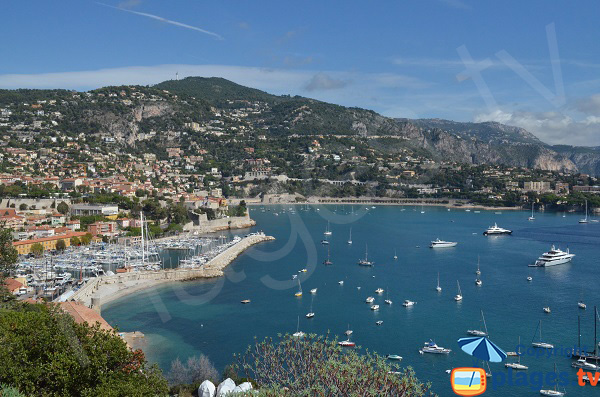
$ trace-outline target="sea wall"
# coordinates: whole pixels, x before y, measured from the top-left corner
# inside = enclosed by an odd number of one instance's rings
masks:
[[[250,218],[248,213],[247,215],[242,217],[235,217],[223,218],[212,220],[207,220],[206,214],[198,215],[198,226],[191,223],[185,225],[184,230],[187,231],[202,233],[210,233],[224,230],[249,228],[256,225],[256,221]]]
[[[212,259],[201,268],[195,269],[169,269],[157,271],[143,271],[131,272],[93,278],[70,298],[100,311],[101,305],[128,294],[150,288],[160,283],[191,280],[202,278],[222,277],[224,268],[247,249],[254,245],[265,241],[274,240],[274,237],[261,234],[254,234],[246,237]]]

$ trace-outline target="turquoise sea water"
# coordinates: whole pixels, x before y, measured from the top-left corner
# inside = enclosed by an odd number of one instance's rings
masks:
[[[494,373],[485,396],[518,396],[539,395],[540,385],[557,363],[558,371],[571,382],[576,382],[576,370],[570,367],[571,360],[558,353],[577,345],[577,318],[581,316],[582,345],[593,349],[594,327],[594,304],[600,304],[598,284],[600,277],[600,223],[578,224],[580,214],[537,213],[535,221],[529,221],[527,211],[479,212],[434,207],[416,208],[410,207],[316,206],[306,209],[297,205],[295,214],[291,214],[288,206],[271,206],[264,212],[254,206],[250,213],[259,225],[252,230],[263,230],[277,239],[249,249],[226,269],[226,278],[168,285],[122,298],[104,307],[103,315],[109,323],[125,331],[140,330],[147,336],[147,357],[168,371],[171,360],[201,353],[207,354],[219,369],[232,362],[234,353],[243,351],[254,339],[295,331],[299,315],[301,330],[308,333],[330,333],[342,337],[349,324],[357,344],[383,354],[403,355],[402,365],[412,366],[421,380],[431,381],[435,392],[442,396],[453,396],[447,369],[474,365],[473,358],[460,350],[456,340],[467,335],[466,330],[480,326],[480,309],[484,312],[491,340],[507,351],[515,351],[519,337],[526,350],[530,345],[541,318],[544,340],[556,346],[555,356],[523,355],[521,362],[529,366],[527,386],[498,385],[505,377],[505,383],[523,381],[504,369],[504,364],[490,364]],[[529,264],[553,244],[577,254],[572,263],[551,268],[527,268]],[[419,350],[429,338],[452,351],[448,356],[420,355]],[[328,250],[320,243],[328,220],[333,234],[330,238],[332,266],[322,265]],[[512,236],[484,237],[481,232],[494,223],[514,231]],[[591,386],[581,387],[570,383],[566,388],[568,395],[587,396],[598,395]],[[459,243],[455,248],[429,249],[429,242],[437,237]],[[375,267],[358,267],[357,260],[365,255],[365,244]],[[381,309],[374,313],[365,302],[366,296],[374,296]],[[483,286],[476,287],[474,280],[479,255]],[[300,298],[293,297],[299,286],[292,274],[300,274],[304,295]],[[453,298],[457,291],[458,279],[465,299],[458,304]],[[406,298],[418,302],[413,308],[404,308],[401,304]],[[587,310],[578,310],[577,303],[581,298],[588,304]],[[435,291],[438,272],[443,292]],[[315,318],[306,319],[312,302]],[[543,306],[551,306],[552,314],[542,313]],[[351,227],[353,244],[346,244]],[[380,287],[386,290],[380,296],[373,291]],[[239,304],[242,299],[252,299],[249,305]],[[319,288],[316,296],[309,293],[311,288]],[[386,297],[394,301],[392,305],[384,304]],[[392,260],[396,249],[399,260]],[[298,273],[304,267],[308,272]]]

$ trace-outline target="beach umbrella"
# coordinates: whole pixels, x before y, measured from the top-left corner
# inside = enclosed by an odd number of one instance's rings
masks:
[[[466,337],[458,340],[458,343],[462,350],[468,354],[485,361],[496,362],[501,362],[508,357],[506,353],[486,337]]]

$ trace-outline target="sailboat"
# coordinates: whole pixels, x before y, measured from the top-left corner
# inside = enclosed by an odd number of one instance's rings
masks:
[[[423,205],[422,204],[420,213],[423,214],[425,213]]]
[[[436,291],[439,292],[443,291],[442,290],[441,286],[440,285],[440,280],[439,273],[438,271],[437,284]]]
[[[482,281],[479,276],[477,276],[475,282],[476,285],[478,286],[482,286]]]
[[[331,246],[327,245],[327,259],[322,263],[325,265],[332,265],[333,263],[330,259],[330,247]]]
[[[581,224],[585,224],[588,223],[588,202],[586,198],[585,203],[585,218],[579,220],[580,225]]]
[[[481,311],[481,320],[479,321],[483,322],[485,331],[484,331],[480,329],[467,330],[467,334],[480,337],[488,336],[487,329],[486,324],[485,326],[485,321],[483,313],[483,311]]]
[[[302,296],[302,292],[300,280],[301,279],[297,278],[299,287],[298,293],[297,291],[295,294],[296,297],[300,297]]]
[[[460,287],[459,281],[457,279],[458,293],[454,298],[454,300],[458,302],[458,301],[462,301],[463,298],[462,293]]]
[[[298,317],[297,330],[293,335],[294,337],[299,338],[303,338],[305,335],[305,333],[301,331],[299,331],[299,315]]]
[[[541,328],[542,322],[543,321],[539,320],[538,329],[539,327],[539,335],[540,337],[539,342],[533,342],[532,340],[532,346],[537,348],[552,349],[554,348],[554,345],[542,341],[542,333]],[[536,330],[536,335],[537,333],[537,328]],[[534,338],[535,340],[535,336],[534,334]]]
[[[352,333],[352,332],[349,328],[345,333],[347,337],[347,339],[343,341],[338,342],[338,346],[339,345],[342,347],[353,347],[355,346],[355,342],[353,342],[350,340],[350,336]]]
[[[532,211],[531,216],[527,219],[531,221],[535,220],[534,213],[534,202],[532,202]]]
[[[542,389],[540,390],[540,394],[545,396],[560,397],[565,395],[565,393],[563,392],[558,391],[558,374],[557,372],[556,363],[554,363],[554,372],[556,375],[555,377],[556,381],[554,389]]]
[[[600,360],[600,356],[598,353],[597,330],[597,321],[599,317],[598,314],[597,307],[594,307],[594,350],[588,352],[584,351],[581,347],[581,343],[580,338],[581,340],[580,321],[580,316],[578,316],[578,349],[576,352],[575,349],[571,355],[571,358],[576,359],[587,359],[596,360],[596,361]]]
[[[526,370],[529,368],[528,367],[520,363],[520,355],[521,357],[520,348],[520,335],[519,338],[518,349],[516,355],[518,358],[516,363],[512,362],[510,363],[506,363],[505,366],[507,368],[511,368],[517,370]]]
[[[353,332],[350,328],[349,324],[348,323],[348,328],[345,332],[345,335],[348,336],[352,334]]]
[[[352,243],[352,228],[350,228],[349,237],[348,241],[347,242],[348,245],[351,245]]]
[[[311,304],[309,313],[306,314],[306,318],[312,318],[316,315],[315,314],[313,311],[313,303],[314,295],[312,300],[311,298]]]
[[[386,292],[386,299],[384,301],[386,304],[391,305],[393,303],[392,300],[389,299],[389,292],[390,291]]]
[[[481,276],[480,265],[480,259],[478,255],[478,257],[477,269],[475,273],[475,274],[479,276],[480,274]]]
[[[332,231],[329,228],[329,222],[328,220],[326,231],[325,229],[324,235],[326,236],[330,236],[332,235]]]
[[[397,253],[395,248],[393,259],[396,260],[398,259]]]
[[[365,258],[358,261],[358,264],[362,266],[373,266],[374,264],[374,262],[368,260],[368,245],[366,244],[365,254]]]

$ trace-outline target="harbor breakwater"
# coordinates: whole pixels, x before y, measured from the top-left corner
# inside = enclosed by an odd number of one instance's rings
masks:
[[[170,282],[194,280],[194,279],[219,277],[223,275],[223,269],[247,249],[256,244],[266,241],[274,240],[274,237],[261,234],[251,234],[234,245],[217,255],[200,268],[188,268],[168,269],[157,271],[137,271],[93,278],[74,294],[71,299],[79,302],[100,312],[102,305],[126,295],[150,288],[163,283]]]

